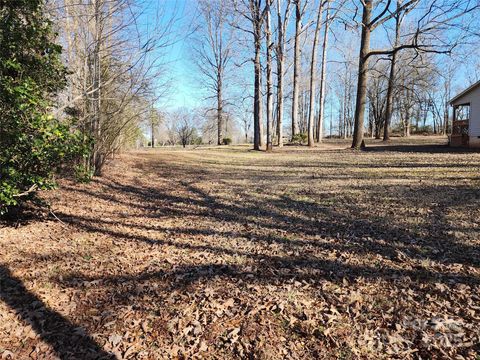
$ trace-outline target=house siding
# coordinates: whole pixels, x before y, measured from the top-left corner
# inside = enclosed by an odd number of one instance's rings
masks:
[[[480,147],[480,87],[477,87],[453,102],[452,103],[453,106],[470,103],[470,108],[469,131],[469,146],[476,147]]]

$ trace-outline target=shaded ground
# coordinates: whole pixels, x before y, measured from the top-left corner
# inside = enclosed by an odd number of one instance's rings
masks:
[[[124,155],[109,166],[104,177],[85,185],[64,181],[61,191],[45,194],[62,223],[53,218],[0,228],[0,356],[20,358],[106,358],[147,359],[184,358],[292,358],[462,358],[478,359],[480,348],[480,208],[480,153],[450,150],[417,139],[412,143],[396,142],[389,148],[378,142],[364,152],[353,152],[337,141],[319,149],[288,147],[271,154],[253,152],[243,147],[142,151]]]

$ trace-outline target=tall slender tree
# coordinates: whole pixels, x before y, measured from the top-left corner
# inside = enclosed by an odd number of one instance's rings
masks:
[[[394,91],[396,70],[397,52],[393,52],[391,56],[390,63],[390,69],[387,92],[385,113],[384,130],[383,141],[389,141],[389,132],[393,109]],[[402,13],[398,11],[397,12],[394,18],[395,20],[395,36],[393,44],[394,48],[398,47],[400,43],[401,29],[401,24],[403,17],[407,12]],[[397,0],[397,10],[402,6],[402,0]]]
[[[316,89],[317,56],[317,49],[319,42],[319,37],[320,29],[322,25],[322,15],[324,0],[320,0],[318,6],[316,22],[315,30],[311,56],[310,69],[309,94],[308,124],[308,146],[313,148],[314,144],[314,109]]]
[[[271,4],[272,0],[266,0],[267,2],[265,12],[266,10],[266,20],[265,24],[266,40],[266,75],[267,105],[266,111],[267,123],[266,151],[273,151],[273,86],[272,63],[272,49],[273,45],[272,41],[271,18]]]
[[[276,50],[277,72],[277,130],[278,146],[283,147],[283,128],[284,106],[284,74],[286,33],[290,17],[291,1],[287,0],[284,12],[282,14],[282,0],[277,0],[276,4],[277,16],[277,40],[275,50]]]
[[[262,69],[261,56],[263,33],[263,27],[265,20],[265,3],[261,0],[234,0],[233,3],[235,9],[238,14],[249,23],[250,28],[243,27],[238,24],[232,24],[237,28],[251,35],[252,36],[254,51],[253,63],[254,67],[254,99],[253,104],[254,150],[261,150],[263,143],[263,107],[262,84]]]
[[[293,63],[294,63],[293,76],[293,85],[292,104],[291,117],[292,121],[291,126],[292,137],[299,133],[299,123],[298,119],[299,107],[300,83],[301,63],[301,35],[303,31],[302,20],[308,0],[294,0],[295,10],[295,27]]]
[[[226,2],[221,0],[199,0],[199,7],[201,18],[200,24],[197,28],[197,36],[196,41],[193,47],[194,53],[194,61],[202,74],[205,82],[206,88],[211,91],[211,95],[216,98],[217,138],[217,145],[223,145],[224,119],[226,76],[232,63],[234,39],[233,29],[228,26],[228,10]]]
[[[316,136],[317,141],[321,143],[323,136],[323,127],[324,113],[326,94],[327,57],[328,42],[330,23],[334,19],[329,17],[330,13],[330,0],[326,0],[326,15],[324,33],[322,49],[322,62],[320,80],[320,84],[319,105]]]

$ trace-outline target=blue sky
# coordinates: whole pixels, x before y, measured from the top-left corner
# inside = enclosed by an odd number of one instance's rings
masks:
[[[184,107],[197,107],[200,103],[203,97],[195,90],[194,75],[196,70],[189,58],[189,41],[188,36],[191,31],[191,17],[196,5],[195,1],[185,0],[147,0],[142,4],[144,11],[140,20],[142,26],[152,29],[155,25],[155,20],[157,12],[161,11],[161,21],[160,25],[165,27],[169,25],[170,21],[174,20],[170,35],[170,45],[166,51],[163,51],[162,62],[167,64],[168,71],[166,75],[170,80],[171,84],[167,96],[160,106],[169,108]]]

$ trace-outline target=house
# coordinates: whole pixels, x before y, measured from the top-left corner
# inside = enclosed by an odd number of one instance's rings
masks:
[[[449,139],[450,146],[480,147],[480,80],[466,89],[450,100],[450,104],[453,108],[453,115],[452,130]]]

